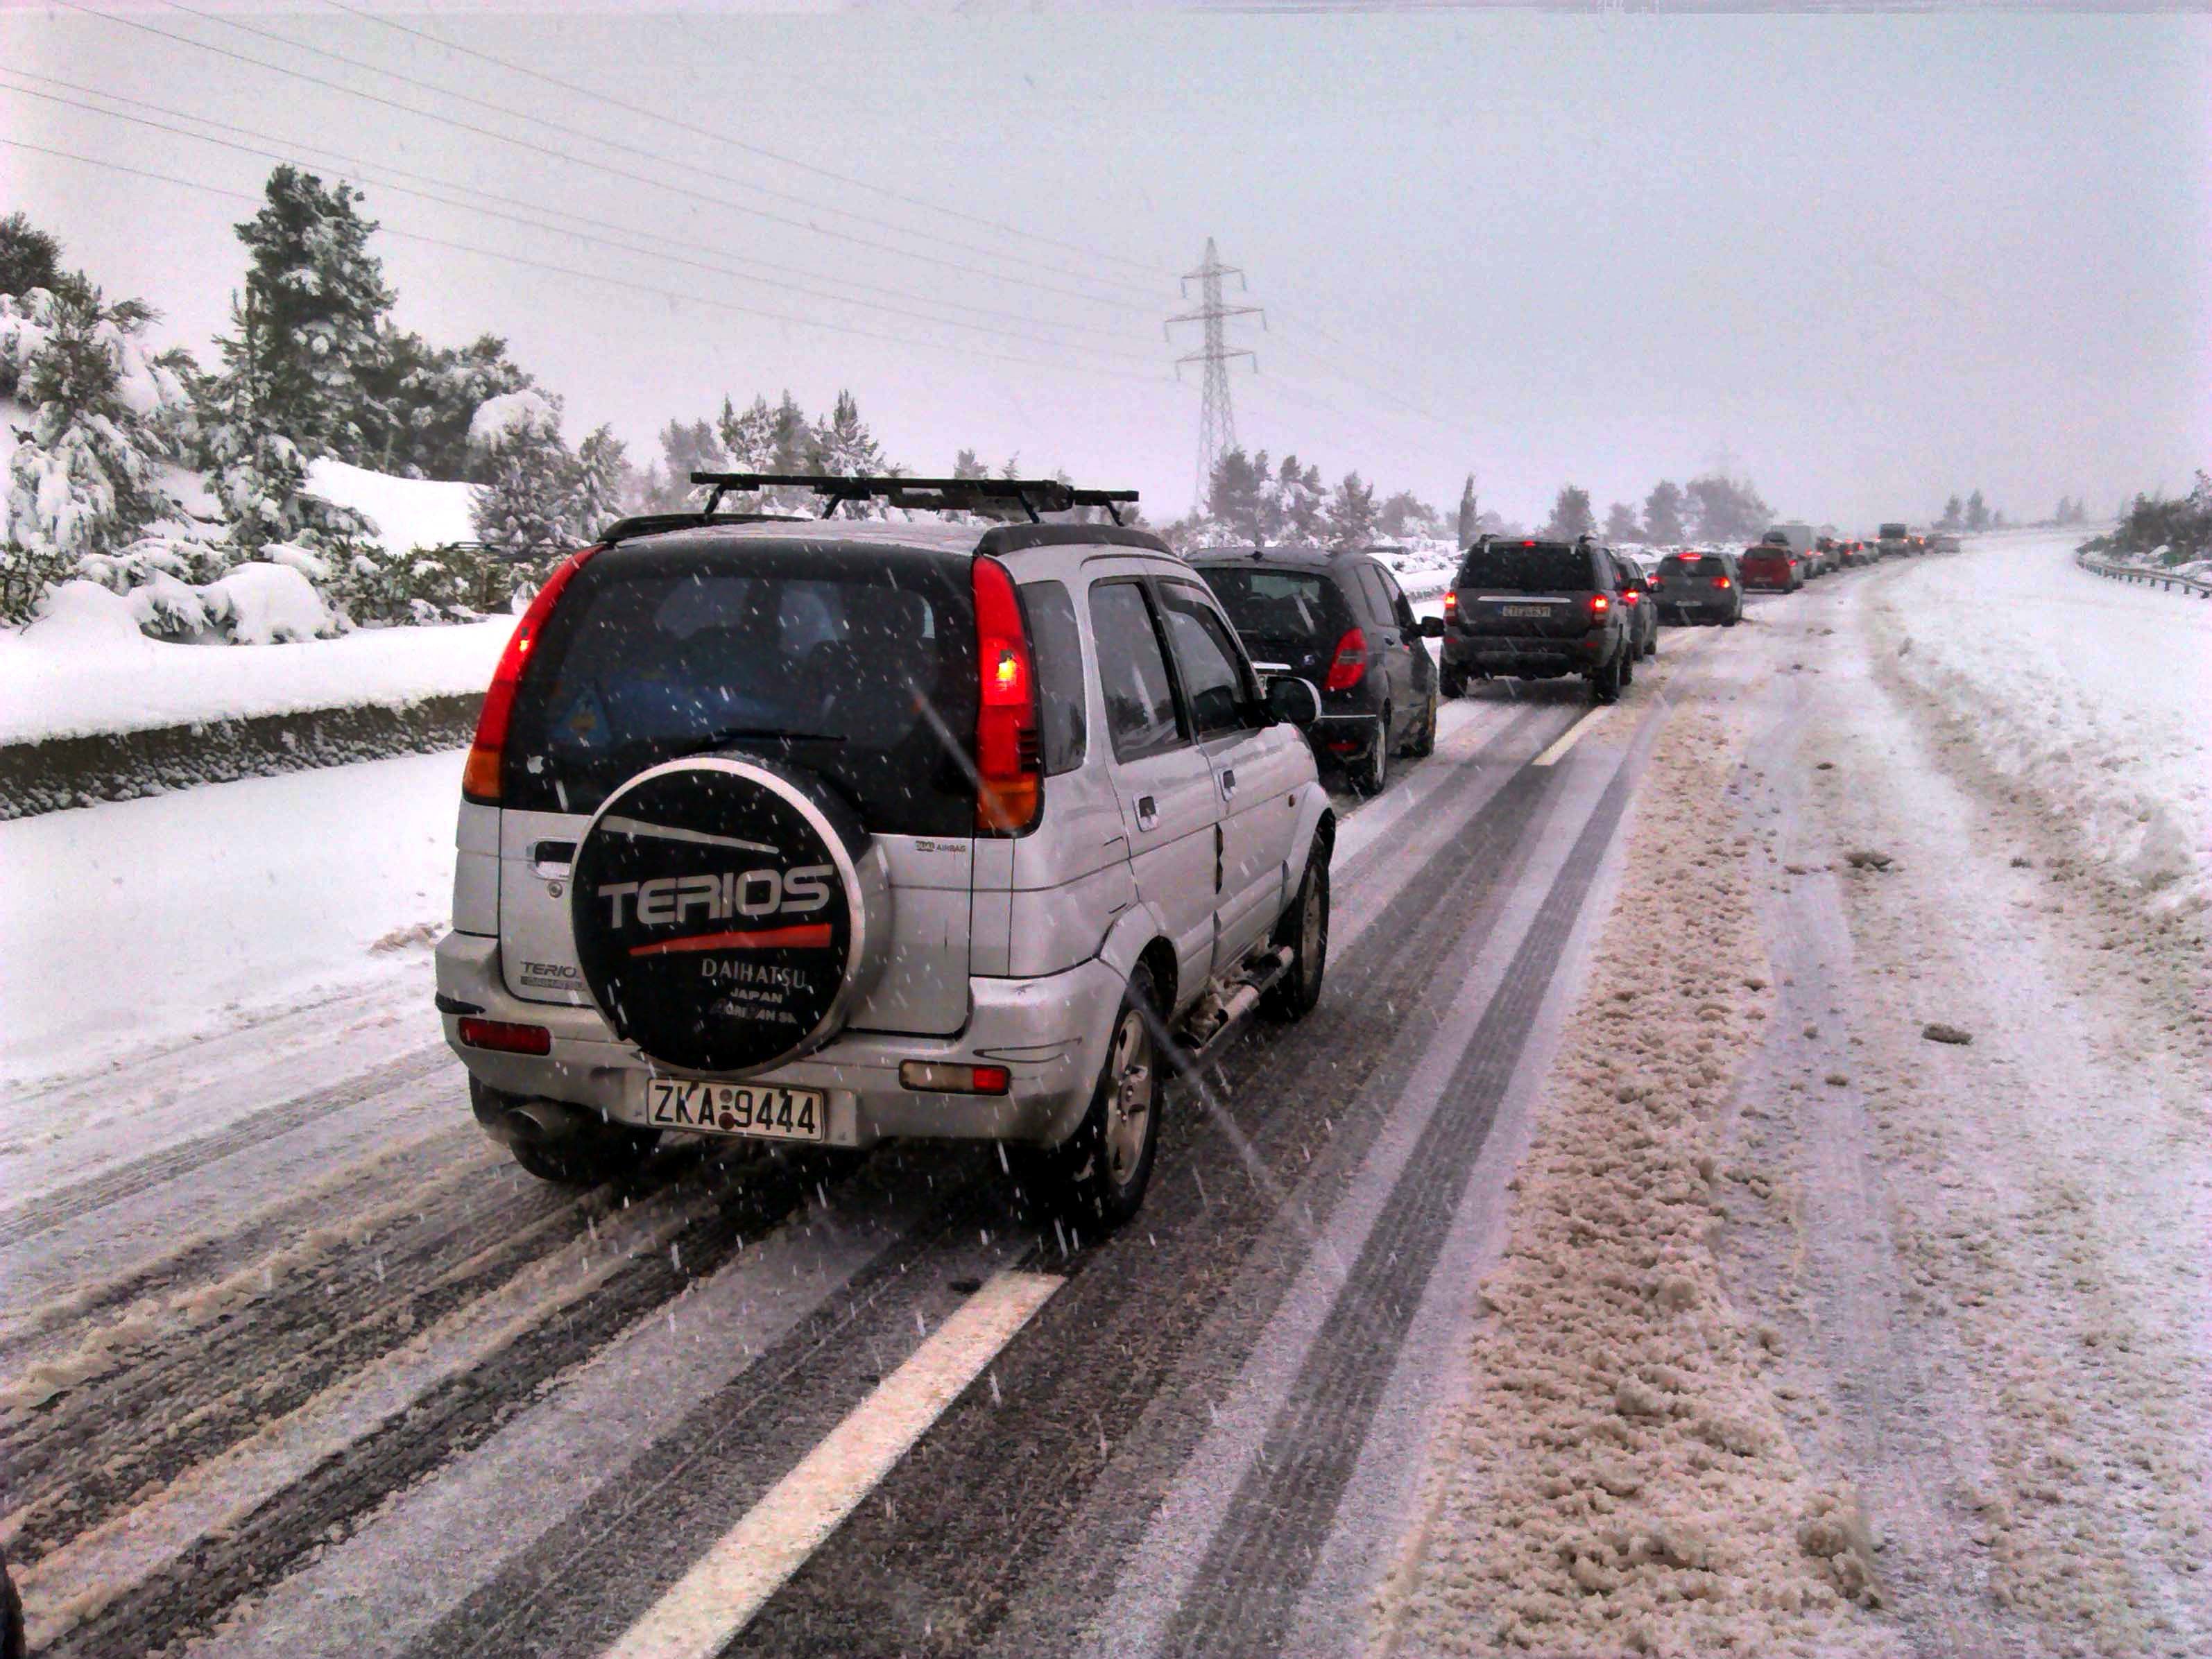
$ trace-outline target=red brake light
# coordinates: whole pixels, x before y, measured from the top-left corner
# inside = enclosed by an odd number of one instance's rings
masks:
[[[1621,596],[1624,602],[1629,605],[1633,606],[1638,604],[1640,596],[1636,590],[1631,589],[1624,592]]]
[[[538,1055],[550,1054],[550,1031],[544,1026],[465,1017],[459,1021],[459,1041],[469,1046],[497,1051]]]
[[[1033,665],[1024,617],[1009,573],[995,558],[975,558],[972,575],[980,681],[975,746],[978,786],[975,806],[975,827],[986,834],[1017,835],[1035,824],[1042,804],[1042,757]]]
[[[481,804],[497,805],[501,798],[501,765],[515,696],[526,658],[568,581],[583,564],[604,548],[597,544],[579,550],[556,568],[529,605],[503,651],[483,701],[473,743],[465,765],[462,785],[465,799]]]
[[[1443,607],[1448,620],[1455,616],[1458,610],[1458,601],[1456,589],[1446,589],[1443,598]]]
[[[1610,609],[1610,601],[1607,596],[1601,592],[1589,595],[1588,607],[1592,618],[1603,617]]]
[[[1355,626],[1342,635],[1337,644],[1325,679],[1325,689],[1331,691],[1345,690],[1356,686],[1364,676],[1366,666],[1367,643],[1362,630]]]
[[[1724,574],[1713,579],[1715,588],[1725,590],[1731,586],[1731,580]]]

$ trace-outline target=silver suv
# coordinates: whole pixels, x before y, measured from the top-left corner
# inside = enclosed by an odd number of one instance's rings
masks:
[[[1134,498],[1048,482],[699,477],[716,488],[705,512],[625,521],[558,568],[536,596],[497,667],[465,772],[452,930],[437,950],[438,1004],[483,1126],[543,1179],[589,1183],[635,1164],[665,1130],[861,1147],[887,1137],[985,1138],[1020,1147],[1057,1196],[1111,1224],[1134,1213],[1150,1175],[1169,1072],[1203,1061],[1257,1010],[1297,1019],[1317,1001],[1325,966],[1334,818],[1306,736],[1319,696],[1304,679],[1259,680],[1208,587],[1162,541],[1138,529],[1037,519]],[[723,492],[771,485],[902,507],[1029,517],[995,527],[719,514]]]

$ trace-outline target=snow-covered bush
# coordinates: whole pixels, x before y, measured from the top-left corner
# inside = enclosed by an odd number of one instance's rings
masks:
[[[153,522],[179,511],[156,470],[172,446],[163,426],[164,411],[184,398],[178,360],[150,352],[143,336],[154,313],[136,300],[111,303],[83,279],[71,276],[57,288],[0,301],[0,358],[9,365],[12,395],[33,410],[9,464],[3,536],[0,540],[0,617],[18,621],[30,615],[48,586],[73,574],[85,556],[119,551]]]
[[[210,620],[237,644],[255,645],[309,640],[341,632],[341,625],[306,575],[291,565],[255,561],[241,564],[201,591]]]
[[[359,623],[423,624],[464,620],[507,606],[522,572],[477,544],[456,543],[394,552],[374,544],[355,547],[336,560],[327,589],[348,616]]]

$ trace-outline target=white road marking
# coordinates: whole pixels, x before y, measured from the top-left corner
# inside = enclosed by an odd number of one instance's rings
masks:
[[[1009,1269],[996,1275],[956,1310],[915,1352],[783,1478],[606,1652],[605,1659],[707,1659],[721,1650],[874,1488],[1065,1281],[1051,1276]]]
[[[1601,705],[1591,708],[1565,733],[1531,763],[1535,767],[1550,767],[1557,763],[1591,727],[1611,712],[1612,705]]]

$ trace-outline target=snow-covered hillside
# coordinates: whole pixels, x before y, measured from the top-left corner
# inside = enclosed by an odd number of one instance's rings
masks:
[[[310,492],[335,505],[356,510],[371,520],[384,547],[397,556],[419,547],[432,547],[472,539],[471,487],[468,483],[395,477],[326,458],[312,461],[307,470]]]
[[[2212,604],[2099,579],[2075,568],[2071,555],[2079,533],[2044,532],[1976,538],[1960,556],[1926,559],[1880,589],[1877,614],[1896,672],[1952,720],[1951,734],[2044,811],[2069,825],[2084,851],[2160,910],[2212,905],[2212,744],[2204,714],[2212,705]]]

